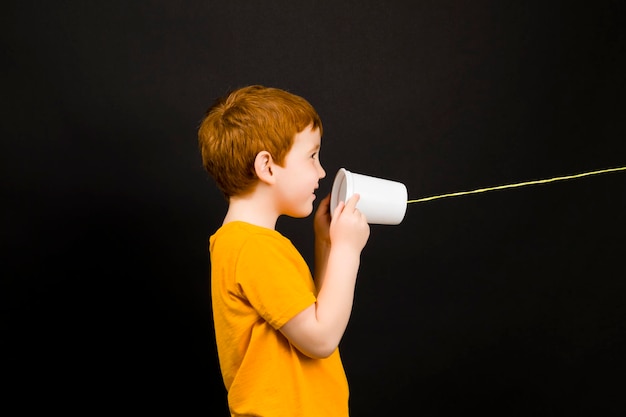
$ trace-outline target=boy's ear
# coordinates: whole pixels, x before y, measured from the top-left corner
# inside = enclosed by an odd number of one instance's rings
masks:
[[[256,155],[255,160],[254,166],[256,174],[260,181],[264,182],[268,184],[273,184],[275,180],[274,171],[273,167],[274,165],[273,159],[271,155],[268,151],[261,151]]]

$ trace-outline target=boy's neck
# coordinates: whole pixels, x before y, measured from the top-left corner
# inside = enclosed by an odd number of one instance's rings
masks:
[[[264,201],[262,196],[253,193],[245,196],[230,197],[229,207],[223,222],[225,224],[236,221],[240,221],[275,230],[278,214],[272,208],[271,201]]]

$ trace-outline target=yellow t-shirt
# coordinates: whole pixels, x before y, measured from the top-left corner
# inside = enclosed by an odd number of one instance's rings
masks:
[[[321,417],[348,416],[348,385],[338,349],[326,359],[313,359],[303,354],[277,330],[296,315],[316,301],[316,290],[307,264],[291,242],[277,231],[243,222],[232,222],[224,225],[210,238],[212,308],[220,367],[228,394],[229,408],[233,416],[302,417]]]

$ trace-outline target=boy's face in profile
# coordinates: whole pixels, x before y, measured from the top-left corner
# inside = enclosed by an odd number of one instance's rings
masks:
[[[295,135],[293,146],[285,158],[283,167],[275,166],[277,175],[276,188],[276,202],[281,213],[289,216],[298,218],[308,216],[313,211],[313,202],[316,197],[314,193],[319,186],[319,180],[327,175],[321,165],[319,154],[321,147],[321,138],[319,129],[314,130],[309,126]]]

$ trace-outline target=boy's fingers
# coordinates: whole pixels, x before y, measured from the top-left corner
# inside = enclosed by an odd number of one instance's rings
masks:
[[[339,201],[336,206],[335,209],[332,214],[333,219],[337,217],[343,210],[345,206],[345,204],[343,201]]]
[[[349,198],[345,205],[346,207],[346,209],[353,211],[356,209],[356,206],[360,198],[360,194],[356,193]]]

